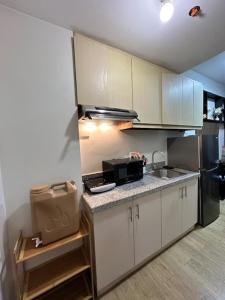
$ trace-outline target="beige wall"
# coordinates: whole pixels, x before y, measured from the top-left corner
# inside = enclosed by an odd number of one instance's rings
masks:
[[[80,153],[76,115],[73,69],[73,56],[71,42],[73,32],[15,11],[0,5],[0,128],[0,154],[2,177],[5,199],[7,223],[11,249],[21,228],[25,234],[31,234],[31,223],[29,199],[29,190],[33,184],[57,182],[68,179],[73,179],[77,182],[80,192],[81,190]],[[14,291],[8,278],[8,280],[10,293]],[[7,265],[8,274],[12,274],[12,269]],[[15,299],[12,293],[9,298],[11,300]]]
[[[225,97],[225,85],[221,83],[215,81],[193,70],[189,70],[185,72],[184,71],[183,75],[188,77],[194,80],[201,82],[203,85],[203,89],[206,91]]]
[[[92,132],[88,131],[86,124],[93,121],[86,121],[79,124],[81,156],[82,174],[86,174],[101,171],[101,166],[102,160],[125,157],[127,157],[131,151],[138,151],[146,154],[151,163],[151,156],[153,151],[158,150],[163,151],[164,155],[156,154],[156,161],[167,160],[167,137],[180,135],[182,134],[176,131],[154,130],[137,130],[119,131],[115,125],[111,125],[107,130],[102,130],[99,125],[102,123],[97,123],[97,128]]]

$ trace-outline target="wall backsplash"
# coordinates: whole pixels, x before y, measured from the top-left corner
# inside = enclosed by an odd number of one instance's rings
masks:
[[[151,156],[153,151],[158,150],[162,151],[165,154],[156,154],[155,161],[167,160],[167,137],[179,136],[183,135],[183,132],[176,131],[156,130],[132,130],[120,131],[114,124],[107,128],[97,126],[96,128],[90,127],[88,131],[87,128],[86,123],[79,123],[79,129],[80,139],[81,157],[82,175],[97,172],[102,170],[102,160],[125,157],[128,157],[130,151],[137,151],[143,153],[147,156],[149,164],[151,161]]]

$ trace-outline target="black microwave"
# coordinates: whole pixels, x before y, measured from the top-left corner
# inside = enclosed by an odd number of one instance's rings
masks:
[[[102,161],[103,176],[105,181],[108,182],[114,182],[117,184],[115,185],[120,185],[131,182],[136,181],[142,178],[143,178],[143,160],[142,160],[126,158],[124,159],[116,159],[104,161]]]

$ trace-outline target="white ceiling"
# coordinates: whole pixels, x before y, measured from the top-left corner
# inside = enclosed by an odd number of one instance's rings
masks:
[[[175,71],[182,72],[195,66],[225,50],[225,0],[174,0],[175,10],[174,17],[167,23],[161,23],[159,19],[160,0],[0,0],[0,3],[34,16],[69,29],[80,31],[112,45],[131,52]],[[189,9],[196,4],[200,5],[203,9],[204,17],[192,18],[188,16]]]
[[[212,79],[225,85],[225,52],[223,52],[218,55],[195,67],[194,70],[201,74],[206,76]]]

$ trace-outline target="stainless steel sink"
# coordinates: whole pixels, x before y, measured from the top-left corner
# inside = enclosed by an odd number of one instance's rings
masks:
[[[177,171],[169,169],[157,169],[159,170],[155,170],[149,173],[149,175],[151,175],[155,177],[162,178],[166,178],[164,179],[171,178],[175,178],[181,176],[185,175],[184,174],[184,173]]]

